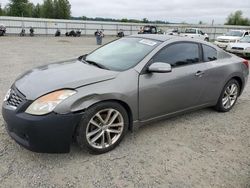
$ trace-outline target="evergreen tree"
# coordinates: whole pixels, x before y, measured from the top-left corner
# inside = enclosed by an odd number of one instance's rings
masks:
[[[42,7],[42,17],[47,18],[54,18],[54,6],[53,6],[54,4],[52,0],[44,0]]]
[[[227,19],[227,22],[224,24],[229,25],[250,25],[250,20],[247,18],[243,18],[243,12],[240,10],[239,10],[235,12],[230,14]]]
[[[57,13],[57,17],[61,19],[69,19],[71,16],[71,6],[68,0],[54,0],[55,5],[56,9],[55,10]]]
[[[22,17],[20,16],[29,17],[31,16],[30,6],[31,8],[31,2],[30,4],[28,0],[10,0],[10,2],[7,6],[7,10],[8,10],[7,14],[10,16],[15,16]]]
[[[37,18],[43,17],[42,16],[42,6],[38,3],[33,9],[32,13],[32,17]]]

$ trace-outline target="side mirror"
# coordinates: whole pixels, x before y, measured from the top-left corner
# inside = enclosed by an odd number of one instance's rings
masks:
[[[167,63],[160,62],[156,62],[152,64],[148,67],[148,72],[153,73],[167,73],[172,71],[171,65]]]
[[[78,60],[83,60],[81,59],[85,60],[88,54],[84,54],[86,55],[82,55],[78,57]]]

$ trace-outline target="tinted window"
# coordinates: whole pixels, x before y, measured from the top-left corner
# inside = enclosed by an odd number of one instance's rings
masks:
[[[217,53],[216,49],[215,49],[211,47],[206,45],[201,45],[203,46],[204,60],[205,62],[212,61],[216,60],[217,58]]]
[[[199,48],[198,44],[194,43],[177,43],[175,44],[174,44],[165,48],[155,55],[153,59],[154,62],[165,62],[170,64],[174,67],[184,65],[191,64],[199,62]]]

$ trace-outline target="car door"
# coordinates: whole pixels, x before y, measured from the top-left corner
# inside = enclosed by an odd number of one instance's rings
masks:
[[[200,44],[196,43],[188,42],[179,42],[167,46],[158,52],[150,61],[150,63],[159,62],[163,62],[171,64],[172,68],[172,72],[166,73],[147,73],[146,71],[139,76],[139,117],[141,121],[160,116],[176,112],[191,108],[200,105],[200,97],[206,83],[206,64],[201,62],[201,49]]]

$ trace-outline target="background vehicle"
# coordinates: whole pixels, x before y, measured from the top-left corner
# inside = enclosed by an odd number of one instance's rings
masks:
[[[66,32],[65,35],[67,36],[80,37],[81,36],[81,32],[82,31],[78,30],[76,32],[73,30],[69,31],[71,32]]]
[[[123,30],[121,30],[117,33],[117,37],[121,37],[119,38],[124,37],[124,33]]]
[[[159,29],[155,26],[147,25],[143,27],[141,31],[138,32],[138,34],[164,34],[164,31],[161,29]]]
[[[32,27],[30,27],[30,36],[33,37],[34,35],[34,28]]]
[[[55,37],[59,37],[61,34],[61,33],[60,29],[57,29],[55,35]]]
[[[181,33],[180,32],[178,28],[174,29],[172,29],[167,31],[166,34],[171,35],[177,36]]]
[[[207,42],[183,37],[177,37],[166,35],[136,35],[122,38],[109,43],[87,55],[79,57],[77,61],[62,62],[35,68],[18,77],[6,95],[3,104],[2,111],[7,130],[12,138],[22,145],[31,150],[39,152],[69,152],[71,140],[75,138],[80,147],[95,153],[102,153],[112,150],[121,142],[127,131],[135,126],[197,109],[213,106],[220,112],[226,112],[232,109],[243,90],[249,74],[248,62],[241,58],[230,54]]]
[[[226,49],[226,51],[236,54],[240,56],[247,57],[249,58],[250,56],[250,35],[247,35],[241,39],[236,43],[229,43]]]
[[[26,36],[25,30],[26,29],[22,28],[20,34],[19,32],[19,36],[24,37],[22,36]]]
[[[250,34],[248,33],[250,32],[243,30],[231,30],[222,36],[218,36],[216,39],[215,44],[221,48],[226,49],[229,43],[233,43],[237,42],[245,36]]]
[[[199,39],[207,41],[209,41],[209,36],[205,33],[199,29],[197,28],[188,28],[183,32],[185,33],[182,33],[179,35],[192,38]]]
[[[0,36],[4,36],[6,32],[6,27],[2,24],[0,24]]]

